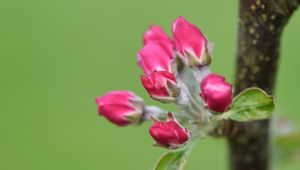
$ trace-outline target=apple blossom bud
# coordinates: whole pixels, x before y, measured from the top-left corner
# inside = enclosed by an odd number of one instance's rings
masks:
[[[150,74],[151,75],[145,76],[141,76],[141,80],[144,87],[147,91],[150,96],[155,100],[165,103],[167,103],[174,102],[179,95],[180,89],[176,79],[174,75],[173,74],[166,71],[155,71]]]
[[[190,134],[186,128],[181,127],[181,126],[176,120],[172,113],[168,112],[168,118],[166,122],[162,122],[152,117],[152,119],[154,124],[150,127],[149,132],[152,137],[156,142],[157,143],[153,145],[155,146],[159,146],[163,147],[172,148],[174,149],[179,147],[183,144],[190,138]]]
[[[98,109],[99,115],[101,115],[111,122],[119,126],[124,126],[130,124],[140,124],[142,121],[142,117],[144,110],[144,103],[142,99],[131,92],[129,91],[113,91],[101,96],[96,98],[96,102],[98,105]]]
[[[138,64],[143,70],[146,75],[148,75],[152,72],[156,70],[157,71],[170,71],[171,69],[171,58],[167,51],[158,45],[156,44],[150,43],[146,45],[138,52],[137,61],[138,59]]]
[[[216,74],[208,74],[202,81],[200,84],[201,94],[201,96],[207,105],[207,107],[211,110],[215,112],[224,112],[228,109],[232,102],[233,98],[233,94],[232,85],[226,82],[224,77],[220,76]]]
[[[167,51],[168,54],[172,59],[173,55],[173,44],[172,42],[165,32],[158,26],[152,25],[154,26],[150,26],[149,29],[144,35],[143,39],[144,45],[149,44],[151,43],[156,44],[160,46]]]
[[[207,48],[208,44],[208,42],[205,37],[202,33],[195,25],[190,23],[183,17],[179,17],[173,22],[173,26],[172,31],[173,31],[174,41],[175,48],[179,54],[179,55],[188,65],[192,66],[205,65],[209,65],[210,63],[210,55]]]

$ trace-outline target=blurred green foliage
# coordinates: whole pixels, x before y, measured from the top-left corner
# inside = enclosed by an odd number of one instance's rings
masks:
[[[131,89],[146,100],[150,104],[157,104],[150,100],[141,85],[139,78],[141,71],[136,65],[136,53],[141,47],[141,40],[142,34],[151,23],[161,25],[169,34],[172,21],[181,14],[190,21],[198,25],[211,41],[215,44],[212,69],[216,72],[225,75],[229,81],[233,80],[236,47],[237,9],[237,1],[178,0],[48,0],[0,0],[0,7],[0,148],[0,170],[7,170],[127,170],[138,170],[151,169],[160,156],[165,150],[151,147],[153,142],[148,133],[149,122],[139,127],[118,128],[97,115],[97,108],[94,100],[97,95],[101,95],[108,91],[118,89]],[[282,45],[282,53],[276,93],[277,101],[277,114],[289,116],[299,124],[300,120],[298,99],[300,95],[299,86],[300,57],[298,51],[300,40],[300,11],[297,11],[284,31]],[[226,141],[220,139],[208,139],[199,142],[187,164],[187,170],[198,169],[208,169],[221,170],[226,169],[227,165]],[[290,169],[299,169],[299,166],[291,165]],[[171,106],[167,106],[168,109],[175,109]]]

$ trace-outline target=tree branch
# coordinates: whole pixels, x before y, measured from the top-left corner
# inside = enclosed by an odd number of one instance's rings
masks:
[[[235,77],[235,92],[238,93],[249,87],[258,87],[264,89],[267,93],[272,94],[275,86],[275,79],[277,71],[280,48],[280,40],[283,29],[292,14],[297,8],[299,6],[300,0],[240,0],[239,5],[238,47],[237,50],[237,65]],[[230,121],[224,123],[228,129],[223,130],[227,136],[230,148],[230,166],[232,170],[267,170],[269,167],[269,120],[241,123]]]

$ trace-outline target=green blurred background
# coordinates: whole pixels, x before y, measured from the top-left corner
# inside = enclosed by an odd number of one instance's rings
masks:
[[[141,71],[136,64],[136,53],[141,47],[141,37],[151,23],[160,25],[170,34],[171,24],[174,19],[180,15],[184,16],[191,22],[196,23],[214,44],[212,71],[225,75],[229,81],[233,81],[236,45],[237,7],[237,0],[227,1],[193,0],[49,0],[0,0],[0,143],[0,170],[144,170],[151,169],[158,158],[165,150],[152,147],[153,142],[148,133],[150,123],[146,123],[139,127],[118,128],[97,115],[97,107],[94,101],[95,97],[109,91],[118,89],[123,90],[131,89],[139,95],[143,97],[148,104],[158,104],[150,99],[141,85],[139,78]],[[286,115],[300,124],[300,115],[298,110],[300,93],[299,88],[300,82],[299,75],[300,11],[297,11],[290,21],[283,34],[282,53],[276,92],[277,114]],[[186,170],[199,169],[206,169],[223,170],[227,168],[227,155],[226,142],[221,139],[207,139],[202,141],[197,145],[188,162]],[[284,169],[297,169],[297,165],[288,165]],[[165,108],[173,109],[172,105]]]

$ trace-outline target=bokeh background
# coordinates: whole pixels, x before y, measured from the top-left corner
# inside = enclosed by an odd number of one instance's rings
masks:
[[[94,101],[95,97],[112,90],[131,90],[143,97],[148,104],[158,104],[150,99],[141,85],[139,78],[141,71],[136,64],[136,53],[142,46],[141,41],[142,35],[151,23],[161,25],[170,35],[172,21],[180,15],[184,16],[191,22],[196,23],[214,44],[212,71],[223,74],[232,83],[235,65],[234,57],[236,49],[237,7],[237,0],[225,1],[197,0],[52,0],[0,0],[0,170],[144,170],[151,169],[159,157],[166,150],[152,147],[153,142],[148,133],[150,123],[146,123],[139,127],[118,128],[97,115],[97,107]],[[283,33],[282,52],[276,90],[277,115],[287,115],[300,125],[299,103],[300,67],[299,47],[300,41],[300,11],[297,11]],[[219,139],[213,139],[209,138],[198,143],[187,164],[187,170],[198,169],[206,169],[223,170],[227,168],[227,156],[226,141]],[[285,165],[284,169],[299,169],[299,163]],[[164,108],[174,109],[171,105]]]

